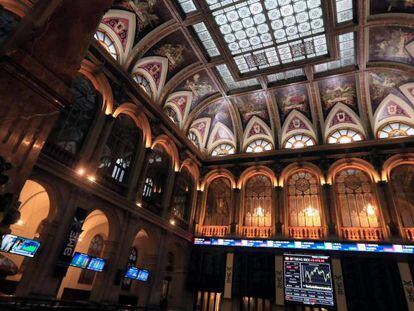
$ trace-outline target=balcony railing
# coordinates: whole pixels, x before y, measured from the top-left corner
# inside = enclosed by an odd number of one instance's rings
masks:
[[[230,230],[229,226],[200,226],[197,233],[203,236],[213,236],[217,237],[226,236],[230,231]]]
[[[343,227],[341,228],[340,229],[341,235],[344,239],[351,240],[359,240],[374,241],[383,240],[384,238],[384,234],[381,228],[370,228],[348,227]]]
[[[288,232],[289,230],[289,237],[297,239],[320,239],[324,237],[324,231],[323,227],[289,227]]]
[[[42,150],[42,153],[59,162],[71,168],[75,168],[75,166],[78,161],[77,157],[72,153],[68,151],[57,145],[47,142],[46,142]]]
[[[241,228],[241,235],[247,237],[254,237],[265,238],[270,237],[272,236],[274,232],[273,227],[257,226],[244,226],[242,227]]]
[[[405,234],[405,236],[408,240],[413,241],[414,241],[414,228],[403,228],[403,230]]]

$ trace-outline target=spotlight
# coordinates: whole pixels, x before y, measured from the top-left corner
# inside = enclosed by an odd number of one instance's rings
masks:
[[[92,175],[90,175],[86,178],[91,182],[95,182],[96,181],[96,177]]]
[[[80,168],[77,170],[77,174],[81,176],[83,176],[85,173],[85,169],[84,168]]]
[[[170,224],[174,226],[175,224],[176,223],[174,219],[170,219]]]
[[[136,204],[138,207],[142,207],[142,203],[140,202],[136,202]]]

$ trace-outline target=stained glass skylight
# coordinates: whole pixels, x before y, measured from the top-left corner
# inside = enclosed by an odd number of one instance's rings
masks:
[[[336,0],[337,23],[341,23],[353,20],[354,15],[353,12],[353,0]]]
[[[197,9],[193,1],[191,0],[177,0],[179,4],[182,9],[186,14],[196,11]]]
[[[305,74],[303,68],[296,68],[298,69],[294,69],[283,72],[281,72],[273,74],[267,76],[267,78],[269,82],[273,82],[282,81],[298,77],[304,76]]]
[[[220,32],[240,72],[246,73],[280,65],[309,59],[328,54],[328,51],[321,0],[244,0],[240,1],[234,0],[205,0],[209,7]]]
[[[207,53],[210,57],[214,57],[220,55],[220,53],[217,47],[203,21],[194,25],[193,24],[193,28],[204,47]]]
[[[314,66],[315,71],[317,73],[331,70],[344,67],[351,66],[356,64],[355,49],[355,36],[353,31],[348,33],[344,34],[338,36],[339,47],[340,55],[340,59],[320,64]]]
[[[248,79],[240,81],[235,81],[230,71],[227,66],[227,65],[223,64],[221,65],[217,65],[216,68],[223,81],[230,90],[231,90],[248,87],[251,86],[259,85],[259,83],[257,79],[256,78]]]

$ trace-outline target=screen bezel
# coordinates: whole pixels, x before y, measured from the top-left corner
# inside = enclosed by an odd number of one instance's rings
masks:
[[[87,270],[95,272],[101,272],[105,269],[106,265],[107,264],[106,259],[99,257],[93,256],[87,255],[89,254],[79,252],[75,252],[72,257],[72,259],[69,265],[72,267],[79,268],[77,269]],[[73,264],[73,259],[78,255],[76,254],[87,256],[88,260],[86,265],[84,266],[86,267],[81,267]],[[104,267],[101,269],[103,270],[98,270],[89,268],[90,264],[91,263],[93,259],[98,259],[103,261],[104,263]]]
[[[10,246],[9,250],[4,250],[0,248],[0,250],[0,252],[8,253],[11,254],[24,257],[33,258],[34,258],[38,251],[41,246],[41,243],[37,240],[31,239],[16,235],[12,234],[5,234],[1,236],[3,237],[2,238],[0,243],[0,247],[1,247],[1,243],[2,243],[5,237],[10,236],[8,237],[13,237],[14,240],[12,245]],[[28,241],[35,242],[37,245],[37,247],[35,251],[31,254],[24,254],[12,251],[16,244],[18,240],[22,240],[24,242]]]
[[[149,270],[145,269],[138,268],[133,266],[131,266],[127,268],[125,272],[124,277],[128,279],[135,280],[145,283],[149,281],[150,277],[151,274]],[[134,269],[138,270],[138,273],[136,278],[134,278],[127,276],[128,270],[131,270],[129,269]],[[141,271],[146,271],[148,274],[148,276],[146,280],[142,280],[138,278],[139,272]]]
[[[282,263],[283,265],[283,294],[284,304],[287,305],[303,306],[319,308],[324,308],[330,310],[336,310],[336,296],[332,264],[332,258],[330,255],[322,254],[314,254],[292,253],[283,253],[282,257],[283,259]],[[285,272],[285,257],[287,257],[288,256],[320,256],[327,257],[327,261],[330,267],[332,284],[333,306],[321,304],[307,304],[303,302],[292,301],[286,299],[286,295]]]

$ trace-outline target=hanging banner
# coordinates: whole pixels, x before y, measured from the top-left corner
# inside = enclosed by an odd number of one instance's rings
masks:
[[[275,284],[276,296],[275,294],[276,301],[276,305],[283,306],[284,304],[284,287],[283,274],[284,276],[283,269],[283,257],[276,254],[275,259]]]
[[[333,257],[332,261],[333,279],[336,298],[337,307],[337,311],[347,311],[346,297],[345,292],[342,270],[340,259],[334,258]]]
[[[234,254],[232,253],[228,253],[226,259],[226,268],[225,275],[224,294],[224,298],[229,299],[233,298],[232,297],[232,288],[233,272],[233,268]]]
[[[78,241],[79,236],[82,231],[82,227],[85,221],[87,215],[87,211],[81,208],[77,208],[75,214],[69,227],[69,231],[67,237],[64,242],[63,246],[58,259],[58,266],[63,267],[67,267],[70,265],[73,256],[75,252],[76,245]]]
[[[400,273],[402,283],[404,290],[408,308],[409,311],[414,311],[414,286],[410,270],[408,263],[403,262],[399,262],[398,265]]]

